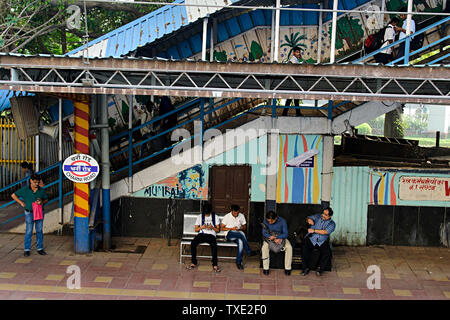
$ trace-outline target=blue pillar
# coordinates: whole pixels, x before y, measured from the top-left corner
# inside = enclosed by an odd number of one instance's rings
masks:
[[[75,253],[87,253],[91,252],[91,249],[89,245],[89,230],[88,226],[89,222],[89,217],[74,217],[74,249]]]

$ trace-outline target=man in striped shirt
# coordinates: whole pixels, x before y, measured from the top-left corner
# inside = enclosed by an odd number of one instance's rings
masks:
[[[329,242],[329,235],[335,230],[336,224],[331,218],[333,215],[333,211],[329,206],[323,210],[322,214],[317,214],[307,217],[307,223],[311,226],[308,230],[307,238],[303,246],[302,255],[302,262],[303,270],[302,275],[305,276],[309,273],[310,269],[316,269],[316,275],[321,276],[330,257],[331,253]],[[319,264],[317,270],[315,265],[312,265],[311,256],[314,249],[318,249],[320,253]]]

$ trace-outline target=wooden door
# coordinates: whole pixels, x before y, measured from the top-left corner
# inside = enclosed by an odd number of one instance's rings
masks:
[[[240,206],[240,210],[245,216],[247,223],[247,230],[249,223],[250,187],[251,185],[251,166],[214,166],[210,168],[210,199],[213,209],[216,214],[223,215],[231,211],[230,207],[232,204],[236,204]]]

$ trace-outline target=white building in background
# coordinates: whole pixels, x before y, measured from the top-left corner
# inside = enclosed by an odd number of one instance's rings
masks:
[[[428,123],[427,132],[433,132],[440,131],[441,134],[450,134],[450,105],[435,105],[405,104],[404,114],[413,115],[415,114],[417,108],[424,108],[424,112],[428,114]]]

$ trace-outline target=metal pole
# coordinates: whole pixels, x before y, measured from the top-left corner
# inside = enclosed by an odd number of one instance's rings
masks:
[[[332,189],[333,164],[334,148],[334,140],[332,135],[324,135],[323,144],[323,153],[322,176],[322,198],[321,200],[322,208],[328,207],[330,205]],[[328,121],[331,123],[331,120]]]
[[[107,95],[100,95],[100,122],[103,126],[101,129],[101,153],[102,175],[102,205],[103,227],[103,249],[108,251],[111,247],[111,226],[110,203],[110,172],[109,149],[109,130],[107,126],[108,124],[108,114]]]
[[[129,133],[129,142],[128,147],[129,153],[128,151],[129,160],[129,164],[128,162],[129,167],[128,182],[128,192],[132,194],[133,186],[133,179],[132,175],[133,175],[132,171],[133,159],[132,160],[133,155],[132,136],[132,119],[133,101],[133,97],[131,94],[129,97],[129,117],[128,121],[129,121],[128,125]]]
[[[211,26],[210,35],[210,62],[213,62],[214,60],[214,28],[215,27]],[[214,25],[214,22],[213,23]]]
[[[203,21],[203,31],[202,48],[202,61],[206,61],[206,52],[207,38],[207,34],[208,18],[204,18]]]
[[[35,138],[35,146],[36,144],[35,153],[36,165],[35,170],[37,173],[40,169],[40,158],[39,154],[40,150],[39,145],[39,133],[38,133]]]
[[[271,56],[271,62],[274,62],[275,38],[275,16],[273,11],[270,13],[272,14],[271,29],[271,48],[270,52]]]
[[[412,39],[407,37],[410,35],[411,29],[412,10],[413,0],[408,0],[408,7],[407,11],[408,11],[407,15],[406,33],[405,47],[404,58],[404,64],[409,64],[409,58],[410,40]]]
[[[281,0],[276,0],[276,5],[277,9],[275,13],[275,33],[274,52],[274,61],[278,61],[279,51],[279,38],[280,34],[279,30],[280,20],[280,12],[279,7],[280,9],[280,4]]]
[[[319,19],[318,38],[318,44],[317,53],[318,51],[317,62],[320,63],[321,63],[322,39],[323,18],[322,12],[321,10],[319,13]],[[319,9],[322,9],[322,3],[319,3]]]
[[[63,159],[62,146],[62,100],[63,99],[59,98],[59,107],[58,111],[59,116],[58,125],[58,159],[60,163],[59,170],[59,201],[60,221],[61,229],[62,231],[62,226],[64,225],[63,208],[63,204],[62,202],[63,198],[62,173],[62,163]]]
[[[336,40],[337,20],[337,11],[333,11],[332,20],[332,33],[331,44],[330,59],[330,63],[334,63],[335,61],[335,48]],[[338,0],[334,0],[333,6],[333,10],[337,10],[338,8]]]

